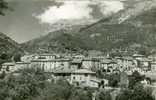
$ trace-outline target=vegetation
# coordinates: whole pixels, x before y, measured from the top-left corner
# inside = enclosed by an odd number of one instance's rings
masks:
[[[5,0],[0,0],[0,15],[5,15],[4,10],[7,10],[9,8],[7,2],[3,1]]]
[[[116,100],[154,100],[154,99],[149,91],[146,91],[142,85],[140,84],[135,85],[135,88],[132,90],[128,89],[122,90],[118,96],[117,96]]]
[[[134,72],[133,72],[131,76],[129,78],[129,88],[132,89],[133,89],[135,85],[139,83],[146,78],[144,77],[146,76],[140,75],[140,73],[136,71]]]
[[[108,91],[102,91],[98,94],[100,95],[96,95],[98,96],[97,100],[112,100],[111,94],[110,93],[112,92]]]
[[[15,53],[13,56],[13,60],[16,62],[20,62],[21,60],[21,55],[23,55],[19,53]]]
[[[0,82],[0,89],[1,87],[0,94],[0,100],[91,100],[92,96],[91,92],[87,89],[80,89],[76,88],[69,84],[66,80],[62,79],[58,80],[54,80],[51,76],[38,69],[30,68],[32,69],[26,69],[20,70],[20,73],[16,75],[15,74],[11,74],[4,77],[6,78],[1,79]]]
[[[10,38],[4,34],[2,33],[0,33],[0,65],[5,62],[9,62],[13,60],[16,61],[20,61],[20,57],[23,53],[24,55],[24,50],[21,49],[20,45]]]

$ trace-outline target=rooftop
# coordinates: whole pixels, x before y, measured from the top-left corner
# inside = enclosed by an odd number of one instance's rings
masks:
[[[85,61],[99,61],[99,59],[91,57],[86,57],[82,60]]]
[[[40,54],[37,56],[57,56],[54,54],[48,54],[44,53],[46,54]]]
[[[47,59],[40,59],[32,60],[32,62],[54,62],[67,61],[71,61],[71,59],[65,59],[61,58],[63,59],[49,59],[51,60]]]
[[[82,59],[74,59],[73,58],[72,63],[81,63],[82,61]]]
[[[97,73],[86,69],[79,69],[74,71],[71,73],[78,74],[95,74]]]
[[[138,54],[134,54],[133,57],[144,57],[144,55]]]
[[[16,64],[30,64],[30,62],[16,62]]]
[[[7,63],[3,63],[2,66],[14,66],[16,64],[13,62],[5,62]]]
[[[115,60],[105,59],[101,61],[101,63],[106,64],[117,63]]]

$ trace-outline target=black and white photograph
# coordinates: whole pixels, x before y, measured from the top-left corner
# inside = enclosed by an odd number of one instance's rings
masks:
[[[156,0],[0,0],[0,100],[156,100]]]

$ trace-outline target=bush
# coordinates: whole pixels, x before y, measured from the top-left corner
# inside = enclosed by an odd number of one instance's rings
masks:
[[[117,96],[116,100],[154,100],[154,98],[153,98],[151,93],[145,90],[143,86],[140,84],[138,84],[134,86],[134,90],[126,89],[127,90],[122,90],[118,96]]]

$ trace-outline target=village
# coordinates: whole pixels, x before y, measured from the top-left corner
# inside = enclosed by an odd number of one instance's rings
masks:
[[[108,85],[110,80],[104,78],[100,78],[97,74],[107,74],[105,75],[114,74],[121,74],[120,77],[120,84],[124,84],[128,86],[129,82],[126,78],[136,71],[145,76],[147,78],[141,82],[144,83],[142,84],[155,88],[156,86],[155,84],[156,80],[155,75],[156,77],[156,57],[149,56],[149,57],[139,54],[134,54],[133,56],[125,57],[114,57],[114,58],[107,56],[87,57],[83,56],[85,55],[80,55],[62,56],[58,54],[37,54],[33,55],[26,55],[22,57],[21,58],[21,62],[9,62],[3,63],[1,69],[1,73],[7,73],[5,74],[13,73],[18,74],[18,73],[20,69],[29,68],[41,69],[43,71],[50,74],[52,78],[57,79],[55,80],[62,78],[66,79],[69,83],[77,87],[81,87],[102,88],[112,88]],[[99,84],[103,83],[102,84],[102,85]],[[120,73],[125,73],[123,74]]]

